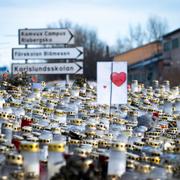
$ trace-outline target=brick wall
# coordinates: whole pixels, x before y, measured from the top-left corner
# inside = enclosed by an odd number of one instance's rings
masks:
[[[162,47],[160,42],[158,41],[156,41],[140,47],[134,49],[121,54],[117,55],[114,57],[114,61],[127,61],[129,65],[132,64],[134,64],[138,62],[149,58],[152,57],[162,51]]]

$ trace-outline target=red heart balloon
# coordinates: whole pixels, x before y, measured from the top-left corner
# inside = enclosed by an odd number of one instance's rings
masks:
[[[112,82],[117,86],[120,87],[126,80],[126,73],[124,72],[116,73],[118,72],[113,72],[112,74],[111,72],[111,77],[110,77]]]

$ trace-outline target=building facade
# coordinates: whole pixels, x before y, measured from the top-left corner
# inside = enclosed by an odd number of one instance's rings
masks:
[[[137,79],[138,81],[147,85],[149,85],[153,79],[158,79],[159,75],[159,68],[161,67],[162,55],[162,46],[160,41],[155,41],[142,46],[123,53],[118,55],[114,57],[114,61],[127,61],[128,63],[128,79],[130,83],[133,79]]]
[[[179,85],[180,81],[180,29],[178,29],[174,31],[167,34],[163,36],[161,41],[157,41],[149,43],[140,47],[136,48],[118,55],[114,56],[114,61],[127,61],[128,63],[128,78],[129,82],[134,79],[136,79],[140,82],[145,83],[143,84],[150,85],[152,81],[153,80],[160,80],[158,81],[162,82],[165,80],[170,80],[172,86],[173,85]]]
[[[161,76],[162,79],[167,79],[171,81],[172,85],[179,85],[180,83],[180,28],[167,34],[163,36],[163,42],[162,40],[163,48],[163,66],[164,68],[162,69]]]

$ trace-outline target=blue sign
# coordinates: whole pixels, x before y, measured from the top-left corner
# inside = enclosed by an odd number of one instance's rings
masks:
[[[8,71],[8,67],[6,66],[1,66],[0,69],[0,73],[3,73]]]
[[[42,84],[40,83],[33,83],[32,85],[32,89],[37,89],[42,90]]]

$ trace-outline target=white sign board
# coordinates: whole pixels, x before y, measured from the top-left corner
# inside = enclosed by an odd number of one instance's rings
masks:
[[[34,59],[76,59],[81,60],[84,58],[84,54],[83,47],[77,47],[75,48],[13,48],[12,51],[12,59],[17,60]]]
[[[20,72],[25,72],[25,71],[29,74],[83,74],[83,63],[81,62],[77,62],[75,63],[44,63],[24,64],[16,63],[12,64],[12,70],[13,74],[16,74]]]
[[[100,104],[109,104],[107,105],[114,104],[127,104],[127,62],[98,62],[97,65],[97,102]]]
[[[34,45],[51,44],[74,44],[74,31],[69,29],[19,29],[19,44],[24,45]]]

